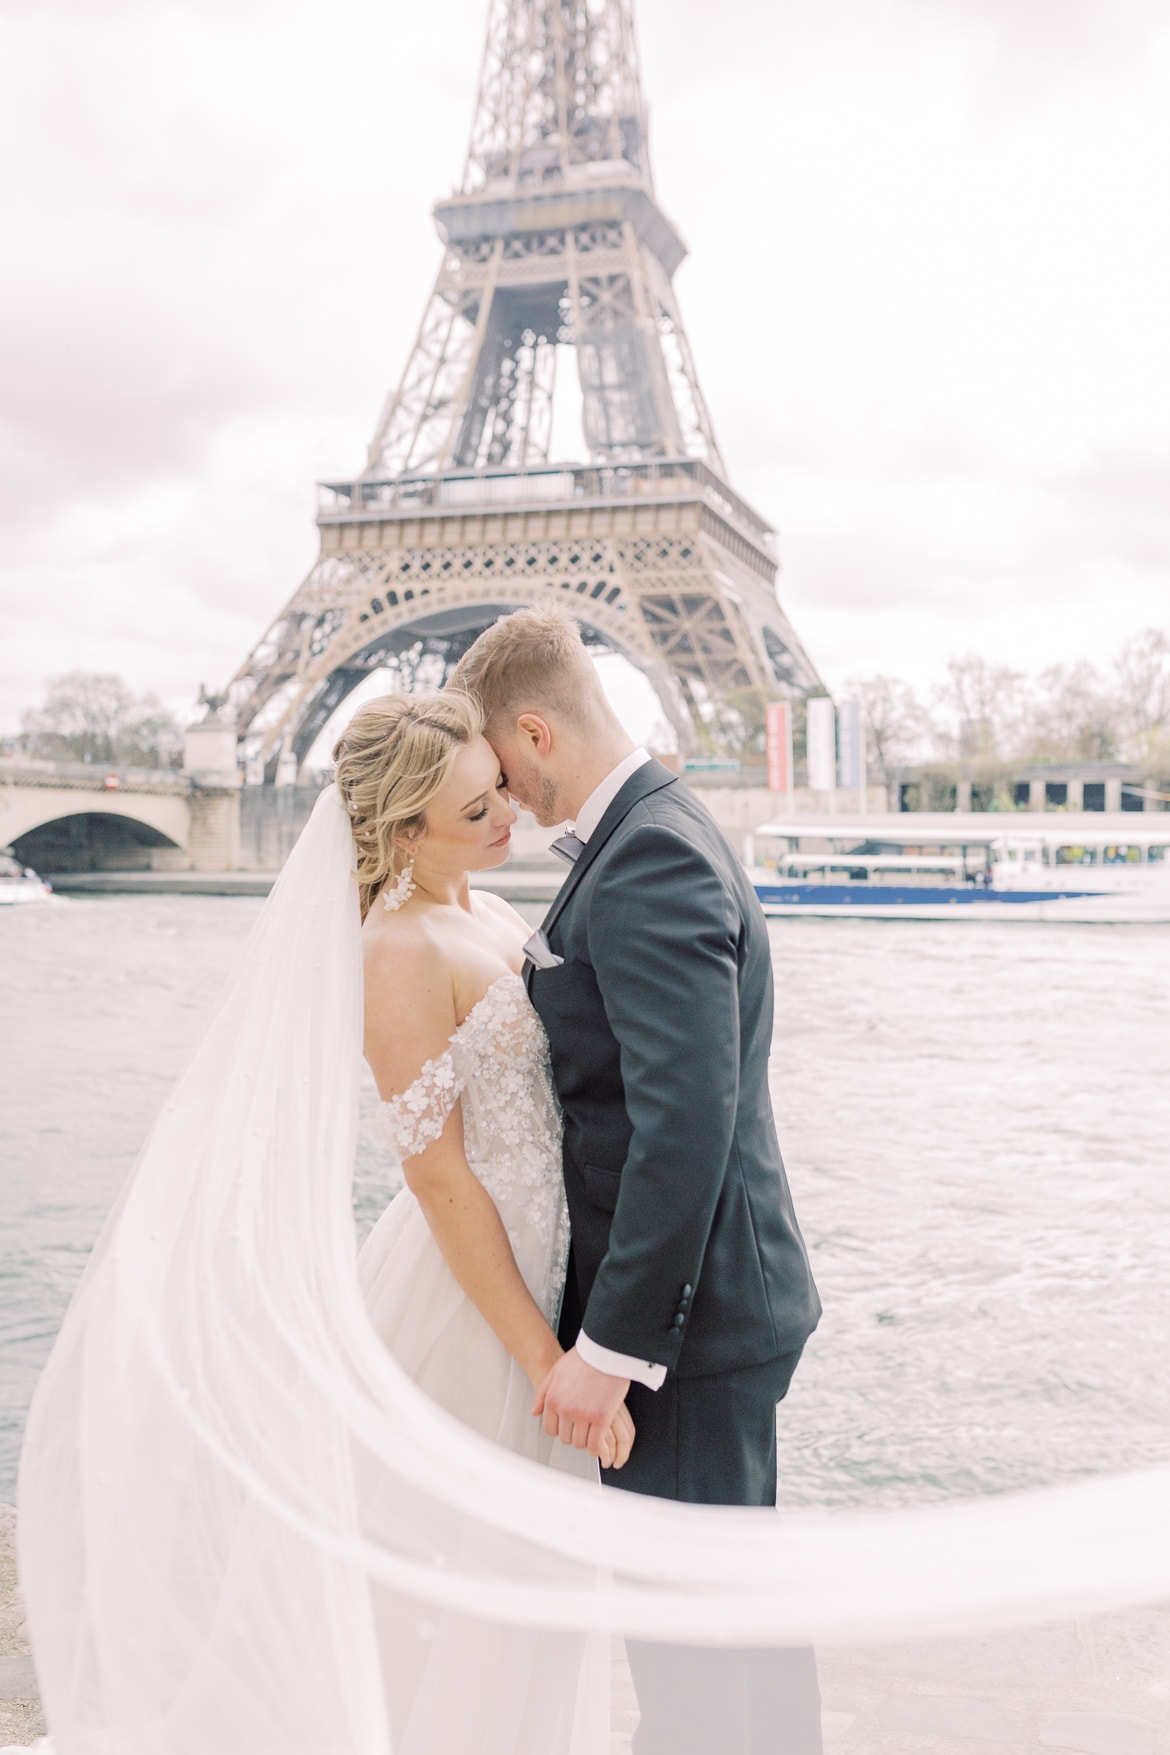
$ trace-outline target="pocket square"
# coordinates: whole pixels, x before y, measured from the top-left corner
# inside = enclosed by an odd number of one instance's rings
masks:
[[[572,830],[550,843],[549,851],[557,855],[570,864],[574,864],[584,850],[586,843]]]
[[[539,969],[550,969],[563,965],[565,959],[552,951],[543,931],[538,929],[530,938],[523,948],[525,957]]]

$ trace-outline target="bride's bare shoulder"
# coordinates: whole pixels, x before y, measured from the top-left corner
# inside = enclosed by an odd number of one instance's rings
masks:
[[[428,985],[444,974],[451,975],[451,961],[441,935],[436,931],[427,915],[413,910],[390,914],[382,909],[371,909],[361,928],[361,956],[367,977],[392,974],[400,985],[413,986],[420,982]]]
[[[426,1061],[443,1051],[457,1025],[455,971],[443,945],[425,921],[396,915],[363,928],[365,1051],[384,1098],[406,1088]]]
[[[427,917],[411,913],[385,914],[381,921],[368,916],[362,931],[363,962],[368,1007],[372,1000],[393,1001],[408,1008],[424,1003],[433,1005],[437,996],[453,996],[455,973],[449,951]]]
[[[531,933],[532,928],[508,901],[487,889],[481,889],[474,892],[477,907],[482,910],[485,917],[507,925],[518,931],[526,938]]]

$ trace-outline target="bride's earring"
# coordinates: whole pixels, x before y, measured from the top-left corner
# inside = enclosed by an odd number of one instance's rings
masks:
[[[416,886],[413,875],[414,867],[414,859],[410,858],[395,882],[385,887],[382,893],[383,906],[388,911],[395,911],[401,907],[415,891]]]

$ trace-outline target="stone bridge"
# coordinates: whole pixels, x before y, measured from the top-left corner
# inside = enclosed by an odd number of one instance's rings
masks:
[[[242,785],[236,729],[212,710],[204,720],[185,729],[183,768],[160,770],[32,760],[26,756],[0,757],[0,847],[11,847],[18,858],[44,876],[108,871],[224,873],[279,870],[319,796],[318,785]]]
[[[196,775],[175,770],[152,770],[11,759],[0,760],[0,846],[11,846],[18,857],[43,874],[100,870],[222,870],[236,867],[238,847],[238,784],[202,784]]]

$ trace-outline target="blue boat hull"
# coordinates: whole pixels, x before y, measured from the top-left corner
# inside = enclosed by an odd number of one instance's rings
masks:
[[[1000,890],[971,886],[936,886],[856,883],[834,884],[798,880],[768,883],[756,880],[753,885],[762,904],[790,908],[839,908],[863,905],[888,909],[988,906],[1016,906],[1074,899],[1083,900],[1095,893],[1076,890]]]
[[[1115,924],[1128,923],[1170,923],[1170,888],[1147,896],[1137,891],[1106,893],[1076,889],[1031,890],[897,883],[828,883],[753,877],[752,882],[766,915],[771,917],[796,916],[898,920],[1035,921]]]

